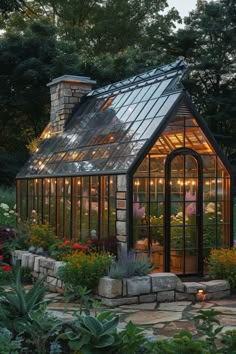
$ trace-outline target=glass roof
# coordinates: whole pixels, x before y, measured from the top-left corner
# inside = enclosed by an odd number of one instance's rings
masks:
[[[161,123],[182,92],[180,81],[186,69],[181,59],[175,63],[131,78],[90,92],[79,106],[77,111],[66,126],[64,132],[43,139],[37,150],[19,173],[17,177],[30,177],[54,175],[80,175],[92,173],[115,173],[126,172],[135,161],[138,154],[142,149],[144,145],[157,131]]]

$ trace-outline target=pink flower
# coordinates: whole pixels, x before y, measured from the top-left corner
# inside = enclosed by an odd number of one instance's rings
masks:
[[[196,215],[196,203],[190,203],[186,208],[186,214],[187,216]]]
[[[140,204],[137,202],[135,203],[133,203],[133,217],[138,219],[142,219],[144,217],[145,213],[145,208],[143,207],[140,208]]]

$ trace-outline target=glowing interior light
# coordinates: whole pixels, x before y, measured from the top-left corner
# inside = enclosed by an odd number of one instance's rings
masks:
[[[65,184],[68,185],[69,183],[69,181],[67,180],[65,180]]]
[[[159,179],[159,183],[162,184],[163,184],[163,180],[161,179]],[[170,184],[172,184],[171,181]]]
[[[154,183],[151,179],[150,184],[151,185],[155,184]]]

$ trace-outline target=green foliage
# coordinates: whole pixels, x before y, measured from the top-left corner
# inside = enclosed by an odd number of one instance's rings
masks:
[[[216,316],[221,314],[221,312],[211,309],[209,310],[202,310],[198,311],[199,315],[195,316],[194,319],[196,327],[201,334],[205,336],[206,336],[206,340],[209,345],[210,350],[214,351],[213,352],[217,349],[216,344],[216,336],[221,332],[223,327],[220,326],[220,323]],[[214,325],[218,325],[217,327]]]
[[[0,328],[0,353],[3,354],[16,354],[21,353],[23,339],[21,337],[17,337],[14,339],[13,333],[6,328]]]
[[[42,303],[46,288],[42,287],[45,278],[41,278],[34,283],[31,289],[27,293],[24,289],[21,282],[21,273],[20,268],[17,272],[16,277],[10,284],[12,291],[6,292],[3,287],[0,290],[0,321],[1,325],[9,329],[21,332],[22,324],[23,321],[29,321],[31,312],[39,307]]]
[[[148,342],[144,343],[144,352],[151,354],[164,354],[162,353],[171,354],[187,354],[191,353],[196,354],[210,354],[211,352],[208,347],[208,345],[205,341],[198,339],[194,339],[191,333],[187,331],[183,331],[176,335],[172,338],[167,340],[158,340],[154,342]]]
[[[16,225],[16,193],[15,188],[11,187],[8,188],[0,187],[0,226],[9,227],[15,227]]]
[[[41,247],[45,250],[47,250],[57,241],[57,237],[55,234],[55,229],[51,226],[48,224],[29,224],[27,228],[27,237],[28,235],[27,241],[30,247],[31,246],[37,247]]]
[[[65,44],[56,37],[54,26],[48,23],[46,19],[42,21],[32,19],[31,23],[24,29],[20,31],[6,33],[0,39],[0,76],[2,84],[0,84],[0,123],[1,127],[0,136],[0,154],[1,182],[9,184],[13,182],[15,175],[19,168],[26,160],[28,156],[26,145],[35,138],[39,136],[49,119],[49,110],[50,100],[46,85],[53,77],[61,75],[65,73],[78,73],[79,59],[72,44]]]
[[[211,278],[216,279],[224,279],[228,280],[230,284],[232,289],[236,288],[236,248],[231,248],[233,249],[222,249],[212,250],[208,259],[208,272]]]
[[[110,269],[108,274],[110,278],[116,279],[120,279],[127,278],[134,276],[141,276],[149,274],[153,269],[153,264],[150,260],[149,258],[145,258],[143,257],[141,258],[137,256],[132,252],[130,252],[130,253],[121,257],[115,262],[111,264]]]
[[[81,316],[83,315],[76,315],[77,318],[73,325],[71,329],[66,330],[65,334],[69,341],[69,345],[71,349],[80,351],[85,354],[115,353],[116,340],[116,336],[115,336],[119,320],[118,316],[116,316],[110,312],[106,311],[108,312],[103,312],[93,317],[89,315]]]
[[[222,338],[221,342],[227,347],[227,352],[231,354],[236,354],[236,331],[235,329],[233,330],[229,330],[222,334]]]
[[[175,43],[172,48],[177,55],[183,55],[190,65],[190,72],[186,80],[186,85],[190,93],[194,95],[195,101],[202,115],[206,118],[210,128],[225,150],[226,154],[231,155],[235,150],[235,141],[234,136],[236,129],[235,118],[235,99],[236,95],[235,74],[236,42],[236,13],[234,1],[228,0],[221,0],[217,1],[200,1],[195,11],[191,12],[189,16],[185,18],[185,28],[178,31],[174,39]]]
[[[79,286],[86,287],[90,290],[95,289],[98,284],[99,280],[102,276],[106,275],[111,262],[111,256],[105,253],[103,254],[95,254],[97,253],[86,254],[82,252],[76,252],[70,255],[66,258],[66,262],[65,266],[60,267],[58,272],[58,276],[62,279],[65,284],[65,289],[69,288],[68,289],[70,293],[74,291],[75,295]]]
[[[125,329],[118,333],[118,337],[120,341],[117,349],[117,353],[121,353],[132,354],[138,352],[141,347],[145,341],[145,336],[144,338],[143,330],[139,328],[130,321],[126,326]]]
[[[28,317],[30,317],[28,321],[26,320],[22,321],[22,329],[29,337],[28,341],[35,349],[34,353],[41,354],[45,354],[48,352],[47,350],[49,339],[53,338],[59,334],[61,330],[62,326],[62,322],[58,319],[52,316],[47,313],[47,304],[45,303],[40,305],[37,309],[30,312]]]

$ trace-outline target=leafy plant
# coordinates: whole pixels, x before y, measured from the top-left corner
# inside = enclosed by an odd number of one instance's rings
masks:
[[[164,354],[162,353],[169,354],[190,354],[188,353],[197,354],[209,354],[211,353],[208,347],[208,343],[202,340],[198,339],[194,339],[191,333],[187,331],[181,331],[180,333],[175,335],[173,338],[165,340],[150,341],[146,341],[143,346],[143,353],[154,354]]]
[[[111,264],[110,269],[108,274],[110,278],[117,279],[128,278],[134,276],[141,276],[149,274],[152,270],[153,268],[153,264],[150,260],[149,258],[142,258],[135,256],[134,252],[129,252],[129,254],[122,255],[117,261]]]
[[[57,236],[55,235],[55,231],[53,227],[48,224],[29,224],[27,229],[28,239],[28,243],[30,246],[41,247],[46,250],[47,249],[57,241]]]
[[[105,253],[101,254],[92,253],[86,254],[83,252],[76,252],[68,256],[64,259],[68,262],[65,265],[59,268],[58,275],[61,278],[65,285],[65,287],[69,289],[75,293],[78,286],[86,287],[91,290],[95,289],[98,284],[100,278],[107,274],[111,261],[110,255]]]
[[[228,280],[232,288],[236,288],[236,248],[231,248],[233,249],[224,249],[212,250],[208,259],[208,271],[211,278],[216,279],[224,279]]]
[[[13,333],[6,328],[1,328],[0,331],[0,353],[3,354],[17,354],[21,352],[22,344],[23,339],[21,337],[17,337],[14,339]]]
[[[16,215],[17,217],[16,210],[16,196],[15,188],[7,188],[1,187],[0,190],[0,226],[2,226],[10,228],[14,228],[16,225]]]
[[[6,292],[4,288],[0,288],[0,323],[10,330],[21,330],[22,326],[22,320],[28,320],[31,318],[29,316],[31,312],[39,307],[44,301],[43,299],[46,289],[45,287],[42,287],[45,277],[37,280],[29,291],[27,293],[24,289],[21,282],[21,271],[22,270],[18,269],[15,280],[12,281],[10,285],[13,290]]]
[[[118,351],[114,351],[117,343],[116,333],[119,320],[118,316],[114,316],[111,312],[106,311],[99,314],[95,317],[88,315],[83,316],[81,315],[77,315],[77,319],[73,324],[73,328],[65,330],[65,335],[69,341],[69,345],[72,350],[78,350],[83,353],[90,354],[113,353]]]
[[[235,330],[226,331],[226,332],[222,334],[222,338],[221,342],[227,347],[228,353],[232,354],[236,354],[236,330],[234,329]],[[224,349],[223,350],[224,352]]]
[[[216,316],[221,314],[222,313],[213,309],[209,309],[211,310],[200,310],[198,315],[194,317],[195,325],[198,330],[202,335],[206,336],[206,340],[209,345],[209,348],[213,351],[217,350],[215,342],[216,340],[216,336],[221,332],[223,327],[220,326],[220,323]],[[219,326],[215,328],[215,325]]]
[[[143,330],[139,328],[130,321],[126,326],[125,329],[118,333],[118,337],[120,341],[117,349],[117,353],[122,353],[131,354],[135,353],[140,349],[142,344],[145,342],[145,338],[143,332]]]
[[[52,316],[47,313],[47,304],[45,303],[40,305],[37,309],[30,312],[28,316],[29,320],[24,320],[22,323],[22,328],[26,334],[28,334],[30,339],[27,342],[31,343],[35,350],[35,353],[40,354],[46,354],[47,352],[48,342],[50,338],[54,338],[60,333],[62,326],[62,322],[58,319]]]

